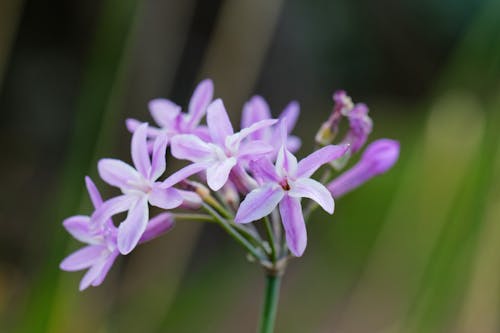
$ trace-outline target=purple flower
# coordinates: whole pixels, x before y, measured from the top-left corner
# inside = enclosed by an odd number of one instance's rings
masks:
[[[88,245],[78,250],[63,260],[60,265],[60,269],[68,271],[76,271],[89,268],[87,272],[82,279],[80,283],[79,289],[83,290],[91,285],[96,286],[100,285],[103,281],[115,260],[119,254],[117,247],[117,229],[109,218],[101,224],[96,223],[88,216],[83,216],[79,215],[68,218],[63,222],[65,228],[76,239]],[[174,222],[169,213],[164,213],[157,216],[150,221],[146,230],[140,242],[145,242],[172,228]],[[95,209],[101,207],[103,203],[99,192],[90,178],[86,177],[85,179],[88,192]]]
[[[93,218],[99,221],[105,220],[118,213],[129,211],[126,219],[119,225],[117,239],[117,243],[120,253],[127,254],[135,247],[146,229],[149,215],[148,208],[148,203],[154,206],[165,209],[172,209],[182,204],[183,199],[176,189],[166,187],[156,180],[162,175],[166,168],[165,156],[167,143],[167,138],[165,134],[160,135],[155,139],[151,161],[148,152],[146,139],[147,124],[142,124],[134,132],[131,145],[131,154],[135,169],[122,161],[115,159],[101,159],[98,164],[98,170],[102,179],[110,185],[120,188],[123,194],[107,201],[94,213]]]
[[[251,168],[259,182],[261,186],[249,193],[241,204],[235,218],[235,223],[248,223],[260,219],[269,214],[278,206],[286,234],[286,238],[289,249],[296,256],[302,256],[307,243],[307,235],[301,205],[301,198],[305,197],[314,200],[326,211],[332,215],[334,208],[334,202],[332,196],[322,184],[310,178],[313,173],[324,164],[343,156],[348,149],[347,145],[339,146],[329,145],[311,154],[297,163],[295,156],[283,145],[278,153],[276,164],[273,166],[268,159],[261,159],[251,164]],[[285,124],[281,124],[282,135],[286,136]],[[283,138],[282,142],[287,142]]]
[[[149,102],[149,107],[151,115],[160,128],[148,127],[148,137],[153,138],[164,132],[170,140],[174,135],[181,134],[193,134],[201,137],[205,139],[208,138],[207,127],[198,125],[205,114],[208,104],[212,101],[213,93],[213,82],[209,79],[205,79],[198,84],[190,100],[187,113],[181,113],[181,107],[169,100],[165,99],[155,99]],[[143,123],[134,119],[127,119],[127,127],[132,133]]]
[[[260,140],[247,141],[243,142],[241,141],[256,131],[274,124],[278,120],[271,119],[267,119],[256,122],[249,127],[243,129],[239,132],[235,133],[221,99],[217,99],[208,106],[207,115],[207,122],[210,135],[212,142],[205,142],[195,135],[188,134],[175,136],[172,140],[171,145],[171,151],[173,156],[179,159],[185,159],[194,163],[171,176],[164,182],[165,186],[170,186],[186,177],[203,170],[206,170],[208,186],[215,191],[219,190],[227,181],[231,170],[240,162],[245,162],[257,159],[273,151],[273,147]]]
[[[342,143],[346,144],[350,144],[350,153],[353,154],[360,150],[365,143],[367,139],[369,134],[371,133],[373,124],[371,119],[368,115],[368,108],[364,103],[359,103],[345,113],[349,121],[349,130],[346,135],[342,141]]]
[[[260,96],[253,96],[244,106],[242,116],[241,127],[244,128],[248,127],[257,122],[266,119],[272,119],[268,103]],[[281,146],[280,131],[277,127],[266,127],[256,131],[249,135],[249,139],[260,140],[269,144],[275,148],[274,159]],[[278,118],[279,120],[287,118],[287,133],[290,134],[296,124],[300,111],[298,102],[292,100],[285,108]],[[287,140],[286,144],[288,151],[295,152],[300,148],[301,140],[295,136],[287,136]]]
[[[330,183],[327,186],[333,197],[337,198],[358,187],[375,176],[382,174],[389,170],[396,162],[399,156],[399,144],[397,141],[386,139],[380,139],[367,146],[359,162],[350,169],[343,173]]]

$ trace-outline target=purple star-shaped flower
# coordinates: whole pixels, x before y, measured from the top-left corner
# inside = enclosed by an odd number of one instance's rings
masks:
[[[164,172],[166,168],[165,158],[167,143],[167,138],[165,133],[155,138],[151,161],[148,153],[146,133],[148,124],[142,124],[137,128],[132,137],[131,150],[132,158],[135,168],[120,160],[114,159],[101,159],[98,164],[98,170],[102,179],[110,185],[120,188],[123,194],[107,201],[95,212],[93,218],[99,221],[105,220],[118,213],[129,211],[126,219],[119,225],[117,239],[118,248],[121,254],[129,254],[137,244],[146,229],[149,215],[148,208],[148,203],[159,208],[170,209],[180,206],[183,200],[177,189],[167,187],[156,181]]]
[[[251,169],[261,186],[249,193],[241,204],[235,218],[235,223],[248,223],[260,219],[269,214],[278,206],[286,234],[287,245],[295,256],[302,256],[307,243],[307,235],[301,205],[301,198],[305,197],[314,200],[326,211],[332,215],[334,208],[334,201],[330,193],[325,186],[310,177],[318,168],[327,163],[344,155],[348,149],[348,145],[329,145],[315,152],[298,162],[294,155],[283,145],[278,153],[277,160],[274,166],[268,159],[261,159],[251,164]],[[286,142],[286,126],[281,122],[281,129],[283,138],[281,142]]]
[[[170,140],[174,135],[181,134],[193,134],[201,137],[205,139],[209,138],[207,128],[203,126],[198,125],[206,112],[206,108],[212,100],[214,87],[213,82],[209,79],[205,79],[198,84],[190,100],[187,113],[181,112],[181,107],[170,100],[164,99],[154,99],[149,102],[149,107],[151,115],[160,128],[148,127],[148,137],[154,138],[164,132]],[[143,123],[135,119],[127,119],[126,124],[128,129],[133,132]]]
[[[64,259],[60,265],[61,269],[67,271],[76,271],[89,268],[87,272],[82,279],[80,283],[79,289],[83,290],[91,286],[97,286],[101,284],[105,278],[115,260],[120,253],[117,248],[117,229],[109,218],[101,224],[96,223],[88,216],[78,215],[67,218],[63,223],[67,231],[76,239],[88,245],[78,250]],[[170,214],[164,213],[158,215],[149,222],[148,226],[141,239],[140,242],[144,242],[153,238],[164,232],[169,230],[173,227],[174,222]],[[88,176],[85,179],[88,192],[95,209],[101,207],[103,203],[102,199],[95,185]]]
[[[206,170],[207,176],[207,182],[210,188],[215,191],[219,190],[228,180],[231,170],[240,162],[246,162],[257,159],[273,151],[273,147],[266,143],[260,140],[254,140],[242,142],[248,136],[258,130],[275,124],[278,120],[270,119],[266,119],[255,123],[239,132],[235,133],[221,99],[217,99],[208,106],[207,115],[207,122],[210,135],[212,142],[205,142],[195,135],[177,135],[172,139],[171,146],[171,151],[173,156],[179,159],[185,159],[195,163],[177,172],[163,183],[170,186],[181,178],[185,178],[195,173]]]

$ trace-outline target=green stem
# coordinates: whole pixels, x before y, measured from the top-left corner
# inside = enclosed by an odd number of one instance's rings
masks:
[[[277,312],[277,308],[279,299],[280,284],[281,280],[281,276],[279,275],[267,275],[266,280],[266,288],[264,301],[260,324],[259,333],[273,333],[274,331],[275,320]]]
[[[277,257],[276,244],[273,229],[270,221],[267,215],[265,218],[264,216],[264,221],[266,232],[268,238],[271,251],[271,261],[274,263],[276,261]]]
[[[173,213],[174,219],[175,220],[192,221],[201,222],[210,222],[214,223],[216,222],[212,216],[203,214],[180,213],[179,213],[175,213],[174,215]]]

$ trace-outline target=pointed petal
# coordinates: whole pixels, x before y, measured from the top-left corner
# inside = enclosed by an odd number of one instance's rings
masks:
[[[106,263],[106,258],[107,258],[106,254],[102,254],[100,258],[94,263],[86,273],[80,282],[79,289],[81,291],[85,290],[87,288],[91,285],[92,285],[95,280],[100,274],[102,270]]]
[[[244,158],[248,160],[255,160],[262,157],[262,156],[273,152],[274,148],[270,145],[265,142],[260,140],[252,141],[243,143],[239,151],[238,156]]]
[[[253,124],[265,119],[270,119],[271,115],[269,107],[266,101],[260,96],[253,96],[244,106],[242,116],[241,128],[245,128],[249,127]],[[261,140],[265,139],[265,134],[264,129],[260,129],[250,134],[250,138],[256,140]]]
[[[166,169],[166,150],[168,143],[168,139],[166,134],[162,134],[155,139],[153,148],[152,157],[152,161],[151,166],[150,173],[148,178],[152,181],[154,181],[160,177],[164,173]]]
[[[172,215],[168,213],[161,213],[150,220],[145,231],[140,239],[139,243],[144,243],[153,239],[171,230],[175,226],[174,220]]]
[[[276,161],[276,172],[281,176],[290,175],[295,176],[297,169],[297,159],[287,148],[283,146],[278,150],[278,155]]]
[[[110,185],[123,189],[129,187],[129,181],[136,182],[140,181],[140,176],[136,170],[129,165],[124,162],[120,160],[114,159],[107,158],[101,159],[98,163],[98,172],[100,176],[104,181]]]
[[[227,182],[231,169],[236,165],[237,159],[232,157],[219,162],[217,162],[210,166],[207,170],[207,184],[212,190],[217,191]]]
[[[207,115],[207,122],[210,134],[212,138],[213,142],[219,145],[224,146],[226,137],[231,136],[234,132],[226,110],[221,99],[217,99],[208,106]]]
[[[101,285],[104,280],[113,264],[119,254],[119,252],[115,250],[115,251],[106,256],[106,257],[103,264],[99,268],[99,273],[95,277],[91,285],[95,287]]]
[[[253,124],[250,127],[244,128],[239,132],[232,135],[227,138],[227,145],[230,147],[237,147],[240,143],[241,141],[254,132],[267,127],[271,126],[277,122],[279,120],[273,119],[266,119]]]
[[[137,128],[142,124],[145,123],[135,119],[129,118],[130,119],[126,119],[126,126],[129,131],[129,132],[134,133]],[[160,129],[149,126],[147,130],[147,136],[150,138],[154,138],[160,134],[161,130]]]
[[[295,136],[288,136],[287,141],[286,147],[291,153],[295,153],[296,152],[300,149],[301,145],[301,140],[299,137]]]
[[[160,187],[160,183],[156,183],[153,188],[149,195],[148,199],[150,204],[157,207],[165,209],[172,209],[177,207],[181,205],[183,200],[181,196],[176,189],[172,188],[164,188]]]
[[[286,118],[286,127],[287,133],[291,133],[298,119],[298,118],[300,111],[300,107],[298,102],[294,101],[293,101],[288,104],[280,115],[279,118],[280,120]]]
[[[297,177],[309,177],[318,169],[324,164],[328,163],[343,156],[349,149],[349,145],[329,145],[318,150],[314,152],[305,158],[300,161],[298,165]]]
[[[259,219],[271,213],[284,196],[284,192],[281,187],[275,184],[267,184],[250,192],[240,205],[234,221],[237,223],[248,223]]]
[[[86,187],[89,194],[89,196],[94,207],[94,208],[98,208],[102,203],[102,198],[97,188],[91,178],[87,176],[85,178]]]
[[[171,101],[166,99],[154,99],[149,102],[148,106],[152,117],[155,121],[160,127],[170,129],[174,123],[176,118],[181,111],[181,107],[177,105]]]
[[[118,236],[117,243],[120,253],[126,255],[132,251],[138,243],[140,238],[146,229],[149,214],[146,196],[143,196],[129,211],[127,217],[120,225],[118,229]]]
[[[286,239],[288,247],[293,254],[297,257],[302,256],[307,244],[307,233],[301,207],[300,200],[286,195],[279,204],[279,208],[282,221],[286,234]]]
[[[188,125],[191,129],[198,125],[201,119],[204,115],[206,111],[207,107],[212,100],[213,96],[213,91],[214,89],[212,80],[206,79],[199,83],[194,92],[191,98],[188,109],[189,119]]]
[[[76,271],[84,269],[90,267],[100,256],[105,248],[100,245],[91,245],[82,248],[73,253],[69,256],[64,259],[60,264],[60,269],[67,271]]]
[[[91,232],[90,223],[90,216],[73,216],[64,220],[63,223],[64,228],[76,239],[82,242],[87,243],[93,243],[95,238],[93,233]]]
[[[211,144],[205,143],[201,139],[194,135],[188,134],[182,135],[177,135],[172,138],[171,147],[171,151],[172,155],[178,159],[185,159],[190,161],[195,162],[205,161],[212,158],[214,154]]]
[[[250,162],[249,166],[250,170],[255,178],[261,183],[270,182],[279,183],[280,179],[276,171],[274,166],[268,158],[262,158],[255,161]]]
[[[147,178],[149,174],[151,168],[151,164],[147,144],[147,130],[149,124],[145,123],[140,125],[134,133],[132,137],[131,148],[131,153],[133,162],[136,168],[143,176]]]
[[[201,198],[196,192],[177,189],[179,190],[177,190],[181,196],[183,200],[182,204],[178,207],[182,209],[193,210],[199,209],[202,205],[203,202]]]
[[[114,215],[124,212],[130,209],[134,205],[137,198],[133,196],[129,195],[123,195],[109,199],[102,204],[99,208],[95,210],[91,217],[91,220],[98,225],[102,225],[103,224]]]
[[[201,171],[206,169],[210,165],[206,163],[195,163],[190,165],[189,165],[179,170],[170,176],[162,182],[162,187],[165,188],[171,187],[178,183],[195,174],[200,172]]]
[[[334,201],[331,194],[326,187],[317,181],[309,178],[301,178],[294,181],[288,194],[292,197],[298,198],[305,197],[311,199],[315,201],[326,211],[331,214],[333,214],[334,208]]]

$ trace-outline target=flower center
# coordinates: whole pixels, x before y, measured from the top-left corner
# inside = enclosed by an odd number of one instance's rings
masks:
[[[280,182],[280,186],[284,189],[282,190],[288,191],[290,190],[290,186],[286,178],[285,178]]]

